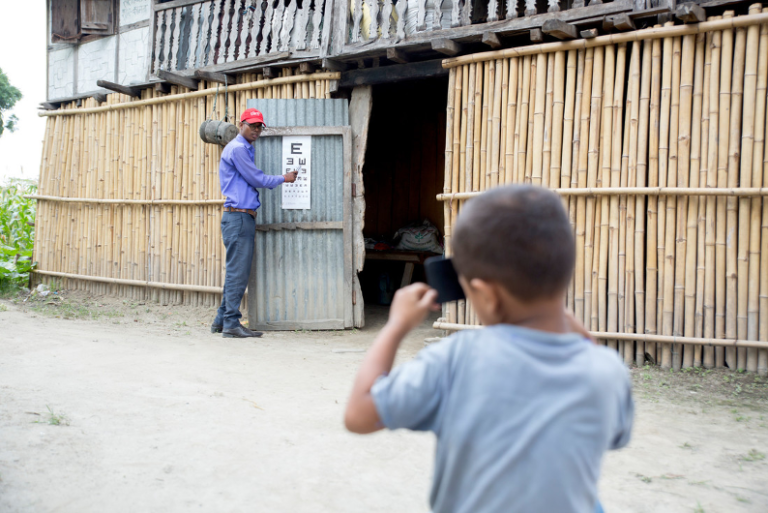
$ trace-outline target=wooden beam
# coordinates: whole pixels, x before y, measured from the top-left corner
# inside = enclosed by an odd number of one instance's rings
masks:
[[[558,19],[552,19],[545,22],[542,27],[542,33],[549,35],[561,40],[570,39],[575,39],[578,35],[577,28],[573,25],[562,21]]]
[[[611,16],[613,23],[614,28],[621,30],[636,30],[635,24],[632,18],[631,18],[625,13],[622,13]]]
[[[162,10],[173,9],[177,7],[182,7],[190,5],[197,3],[201,3],[205,0],[175,0],[168,2],[162,3],[158,3],[154,8],[155,12]]]
[[[339,86],[343,88],[347,88],[364,85],[373,85],[408,80],[442,76],[448,76],[449,70],[442,67],[442,60],[438,59],[434,60],[407,64],[403,64],[360,70],[354,70],[342,74]]]
[[[60,103],[54,102],[42,102],[41,104],[40,102],[40,107],[45,110],[56,110],[60,107]]]
[[[205,80],[209,82],[212,82],[224,84],[236,84],[236,79],[234,75],[218,72],[207,71],[199,70],[195,70],[194,77],[201,80]]]
[[[264,79],[269,79],[276,78],[280,75],[278,69],[270,66],[268,66],[261,69]]]
[[[236,73],[256,71],[257,73],[262,66],[269,63],[288,60],[292,56],[292,52],[281,52],[277,53],[269,53],[264,55],[237,60],[225,63],[208,66],[204,68],[205,71],[216,72],[227,72]]]
[[[97,83],[98,86],[107,89],[123,94],[134,97],[141,97],[141,90],[138,88],[129,86],[125,86],[111,82],[103,80],[98,80]]]
[[[531,29],[529,34],[530,36],[530,41],[536,43],[544,42],[543,41],[543,33],[541,29],[539,28],[533,28],[535,29]]]
[[[592,29],[584,30],[580,32],[581,37],[585,39],[590,39],[598,36],[598,30],[595,28]]]
[[[488,31],[483,33],[482,38],[482,43],[483,43],[495,49],[501,48],[502,46],[501,42],[498,35],[493,32]]]
[[[157,76],[163,80],[179,86],[185,87],[191,90],[198,90],[198,80],[178,74],[162,70],[158,70],[156,73]]]
[[[443,39],[437,39],[432,41],[431,44],[432,49],[443,54],[450,56],[454,56],[461,52],[463,49],[462,45],[450,39],[445,38]]]
[[[389,47],[391,48],[387,48],[387,59],[394,62],[401,64],[406,64],[410,62],[410,59],[407,54],[403,51],[393,47]]]
[[[310,62],[303,62],[299,64],[299,73],[302,74],[311,74],[315,72],[317,68],[316,65]]]
[[[700,6],[693,3],[686,3],[678,6],[675,13],[676,17],[686,23],[698,23],[706,20],[706,11]]]
[[[102,93],[96,93],[91,96],[99,103],[103,103],[105,102],[107,98],[106,94]]]
[[[157,82],[154,86],[155,91],[159,93],[165,94],[169,94],[171,92],[171,88],[169,83],[167,82]]]
[[[349,70],[349,65],[343,62],[331,59],[325,58],[322,61],[321,67],[329,71],[342,72]]]

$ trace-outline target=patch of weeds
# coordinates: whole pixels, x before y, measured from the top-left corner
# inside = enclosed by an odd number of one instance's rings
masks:
[[[636,474],[637,477],[643,482],[647,484],[651,483],[652,482],[652,478],[641,474]]]
[[[742,497],[737,495],[736,497],[737,501],[748,504],[751,504],[751,502],[748,498]]]
[[[748,462],[752,462],[761,461],[767,458],[765,454],[755,449],[751,449],[747,455],[741,457],[740,460]]]
[[[734,420],[737,422],[747,422],[752,419],[751,418],[751,417],[740,415],[734,418]]]
[[[8,307],[4,304],[0,304],[0,312],[4,312],[8,311]]]
[[[64,425],[69,425],[69,422],[65,415],[61,413],[56,413],[49,407],[51,406],[46,406],[48,413],[48,418],[44,421],[34,421],[34,423],[46,423],[50,425],[57,425],[55,426]]]
[[[705,513],[705,511],[699,502],[697,502],[697,504],[695,508],[694,509],[694,513]]]
[[[693,449],[693,446],[691,445],[687,442],[686,441],[683,445],[679,446],[680,448],[685,449]]]

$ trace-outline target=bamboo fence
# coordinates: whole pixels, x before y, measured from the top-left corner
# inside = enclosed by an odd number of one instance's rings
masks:
[[[747,16],[735,17],[731,11],[697,25],[667,26],[591,39],[502,50],[445,60],[443,65],[450,69],[444,189],[446,248],[450,248],[451,228],[465,201],[498,184],[523,183],[546,186],[560,193],[575,234],[576,265],[565,303],[601,342],[617,350],[627,363],[655,362],[666,368],[723,367],[768,373],[768,189],[768,154],[765,150],[768,77],[768,10],[755,3]],[[452,330],[475,327],[479,322],[468,301],[448,305],[439,328]]]
[[[338,78],[338,74],[296,75],[286,67],[279,78],[268,80],[254,73],[239,74],[235,85],[219,87],[215,112],[216,84],[201,82],[199,92],[173,86],[168,96],[146,88],[138,99],[116,93],[108,95],[106,103],[99,107],[94,99],[85,100],[79,109],[73,102],[56,111],[42,114],[48,115],[41,166],[35,247],[38,280],[45,282],[55,281],[63,288],[144,301],[211,307],[219,305],[224,279],[224,249],[220,234],[221,207],[225,203],[219,187],[218,168],[222,147],[202,142],[197,131],[204,119],[224,119],[226,106],[232,123],[236,121],[250,98],[293,99],[330,98],[330,81]]]

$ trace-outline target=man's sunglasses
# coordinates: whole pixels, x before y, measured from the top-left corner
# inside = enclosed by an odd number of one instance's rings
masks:
[[[262,123],[256,123],[252,124],[250,123],[244,122],[242,123],[248,126],[252,129],[258,130],[262,130],[266,129],[266,125]]]

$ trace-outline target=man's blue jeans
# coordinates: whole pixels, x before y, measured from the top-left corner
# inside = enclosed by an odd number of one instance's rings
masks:
[[[221,222],[221,232],[226,251],[226,272],[221,304],[214,321],[214,325],[222,325],[224,329],[230,329],[238,327],[242,316],[239,309],[245,290],[248,284],[253,257],[255,233],[255,220],[250,214],[242,212],[223,212]]]

